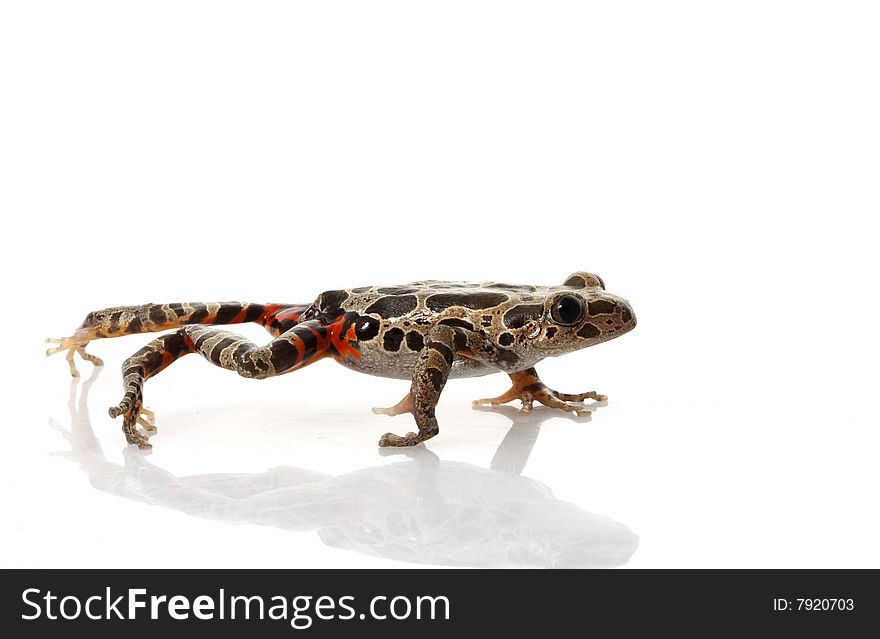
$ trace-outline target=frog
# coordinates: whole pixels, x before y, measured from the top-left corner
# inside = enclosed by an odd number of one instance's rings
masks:
[[[75,355],[99,367],[104,361],[85,350],[91,341],[143,333],[164,332],[122,363],[124,395],[119,403],[108,410],[112,418],[122,417],[122,430],[128,444],[150,450],[149,438],[157,433],[155,414],[143,405],[144,383],[185,355],[197,353],[215,365],[251,379],[263,379],[293,372],[327,357],[360,373],[411,381],[408,393],[394,406],[372,409],[375,414],[393,416],[410,413],[417,428],[401,436],[388,431],[378,441],[380,447],[416,446],[440,433],[435,407],[448,380],[505,372],[512,386],[499,396],[474,400],[474,406],[498,406],[519,399],[522,413],[531,411],[535,402],[585,418],[592,413],[586,399],[601,404],[608,397],[597,392],[561,393],[543,384],[535,368],[540,361],[608,341],[635,329],[637,320],[629,301],[606,291],[604,281],[594,273],[579,270],[566,278],[561,285],[522,285],[493,281],[479,282],[424,280],[398,285],[325,290],[310,304],[226,302],[151,303],[111,307],[90,312],[71,336],[51,339],[46,355],[65,352],[71,375],[78,376]],[[216,326],[256,322],[273,336],[267,344],[259,345],[245,337]]]

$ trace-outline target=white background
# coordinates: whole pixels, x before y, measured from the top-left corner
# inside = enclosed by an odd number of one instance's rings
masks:
[[[877,328],[880,14],[871,2],[740,2],[492,3],[471,1],[438,3],[6,2],[0,12],[0,194],[4,223],[2,519],[2,566],[274,566],[557,565],[820,567],[880,566],[878,499]],[[70,379],[62,356],[44,359],[42,338],[71,334],[89,310],[123,303],[227,300],[310,302],[321,290],[433,278],[557,284],[575,270],[593,270],[634,306],[640,325],[624,338],[539,365],[544,381],[561,391],[599,390],[611,398],[588,422],[545,411],[515,425],[511,411],[474,411],[469,400],[506,390],[504,375],[450,382],[437,409],[442,432],[412,457],[379,455],[375,444],[382,432],[410,430],[409,416],[375,417],[368,408],[397,402],[407,383],[368,377],[325,362],[281,378],[254,383],[190,356],[146,384],[146,404],[157,411],[159,430],[149,457],[129,449],[105,409],[121,397],[119,367],[149,336],[95,342],[89,350],[107,360],[81,405],[68,406]],[[247,325],[240,331],[265,342],[267,335]]]

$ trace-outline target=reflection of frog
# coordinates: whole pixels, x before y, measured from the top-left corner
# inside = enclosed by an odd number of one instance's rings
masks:
[[[137,448],[125,448],[123,465],[108,462],[89,422],[87,392],[94,377],[83,385],[79,401],[71,397],[71,431],[62,431],[73,449],[65,456],[80,466],[96,489],[139,503],[162,506],[204,519],[269,526],[292,531],[316,531],[325,544],[365,555],[423,564],[486,567],[612,567],[626,563],[638,547],[638,537],[622,524],[557,499],[548,487],[533,479],[519,476],[531,453],[542,421],[558,413],[540,407],[527,417],[518,417],[498,448],[489,468],[439,458],[424,447],[405,449],[402,460],[335,476],[285,465],[260,473],[216,473],[178,477],[152,463]],[[515,408],[501,407],[506,416],[515,418]],[[77,381],[70,386],[75,394]],[[584,419],[571,414],[573,421]]]
[[[615,338],[634,328],[637,320],[627,300],[605,292],[602,280],[594,274],[578,271],[559,286],[514,285],[492,282],[479,283],[426,281],[391,287],[369,287],[323,292],[312,305],[227,303],[183,303],[110,308],[90,313],[74,335],[60,340],[47,354],[66,350],[72,373],[77,375],[73,362],[74,352],[98,365],[102,363],[84,349],[94,339],[173,329],[127,359],[122,367],[126,392],[122,401],[109,413],[124,416],[123,430],[129,442],[148,449],[149,441],[136,429],[137,423],[154,432],[152,413],[142,406],[143,383],[184,354],[198,352],[213,363],[247,377],[260,379],[292,371],[329,355],[347,367],[370,374],[412,380],[410,392],[394,407],[374,411],[391,415],[412,412],[419,430],[400,437],[389,432],[380,439],[379,446],[411,446],[438,434],[435,406],[448,378],[483,375],[502,370],[510,375],[513,385],[505,394],[475,403],[495,405],[520,399],[526,412],[534,401],[580,415],[589,414],[583,399],[605,400],[599,393],[564,394],[551,390],[540,381],[534,367],[537,362]],[[276,338],[263,347],[235,334],[206,326],[246,322],[262,323]]]

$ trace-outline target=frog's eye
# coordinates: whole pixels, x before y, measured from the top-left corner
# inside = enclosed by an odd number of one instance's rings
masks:
[[[584,308],[583,301],[578,297],[574,295],[563,295],[554,302],[550,309],[550,318],[556,323],[563,325],[573,325],[580,321],[584,315]]]

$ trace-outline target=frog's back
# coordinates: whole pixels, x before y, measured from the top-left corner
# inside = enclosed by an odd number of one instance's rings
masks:
[[[510,325],[511,317],[541,314],[547,293],[557,290],[566,290],[565,286],[548,287],[490,282],[476,282],[426,280],[391,286],[378,286],[326,291],[315,301],[316,313],[331,318],[340,312],[357,313],[358,317],[354,322],[361,357],[339,360],[347,367],[374,375],[406,379],[411,377],[428,332],[435,326],[445,324],[469,329],[490,337],[496,337]],[[456,357],[451,377],[486,375],[494,371],[476,361]]]
[[[548,292],[555,290],[562,290],[567,287],[543,287],[528,285],[516,285],[494,282],[475,282],[427,280],[401,285],[366,287],[324,292],[317,303],[329,296],[345,311],[372,316],[391,327],[432,326],[448,319],[462,319],[461,325],[476,331],[495,322],[494,318],[521,304],[542,304]]]

